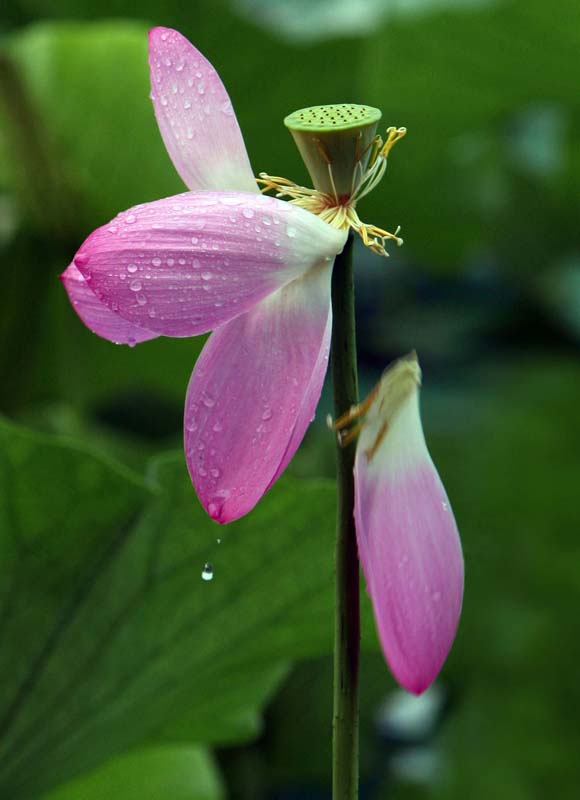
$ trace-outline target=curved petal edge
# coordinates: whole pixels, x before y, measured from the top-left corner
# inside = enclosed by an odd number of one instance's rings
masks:
[[[444,488],[426,447],[420,420],[418,398],[419,369],[415,358],[401,360],[385,373],[370,408],[357,447],[355,466],[355,517],[359,554],[373,607],[379,637],[386,660],[397,681],[411,693],[420,694],[433,682],[440,670],[454,641],[461,611],[464,580],[464,564],[457,526]]]
[[[193,372],[186,397],[184,434],[186,458],[192,481],[202,504],[212,519],[223,524],[234,520],[249,512],[282,472],[300,443],[313,416],[327,368],[330,328],[330,265],[325,264],[280,290],[250,311],[216,330],[206,344]]]
[[[60,277],[73,308],[84,323],[90,330],[99,336],[117,344],[127,344],[131,346],[157,337],[158,334],[132,324],[121,317],[100,301],[90,289],[85,279],[72,262]]]
[[[158,125],[167,150],[179,175],[190,190],[216,190],[227,189],[259,193],[251,167],[241,132],[229,97],[218,74],[210,63],[188,40],[175,30],[158,27],[149,32],[149,59],[151,79],[151,96]]]

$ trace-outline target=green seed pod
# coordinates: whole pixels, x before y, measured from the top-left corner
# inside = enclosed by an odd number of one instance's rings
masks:
[[[284,123],[291,133],[306,165],[315,187],[318,191],[334,196],[337,201],[347,200],[352,194],[354,185],[366,169],[381,114],[380,110],[369,106],[349,104],[325,105],[297,110],[286,117]]]

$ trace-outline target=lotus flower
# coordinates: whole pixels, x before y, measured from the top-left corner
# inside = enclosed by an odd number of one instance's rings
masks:
[[[330,285],[333,259],[343,248],[347,233],[297,205],[260,194],[229,97],[212,65],[183,37],[174,30],[155,28],[150,34],[151,96],[164,144],[189,192],[131,208],[90,234],[61,278],[76,312],[92,331],[110,341],[134,345],[160,335],[186,337],[212,331],[191,376],[185,403],[185,453],[190,476],[205,510],[221,524],[246,514],[284,470],[301,441],[314,414],[327,367],[331,327]]]
[[[419,413],[418,392],[421,373],[414,353],[390,367],[368,399],[334,424],[340,430],[355,418],[365,415],[364,421],[340,438],[347,444],[360,430],[355,461],[355,519],[359,554],[373,608],[380,641],[386,660],[399,683],[412,693],[420,694],[431,684],[441,669],[455,637],[462,604],[464,568],[459,535],[447,495],[426,446]]]

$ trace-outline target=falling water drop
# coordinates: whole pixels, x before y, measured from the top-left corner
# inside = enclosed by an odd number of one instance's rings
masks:
[[[204,581],[211,581],[214,576],[214,569],[211,563],[207,562],[204,566],[202,571],[201,576]]]

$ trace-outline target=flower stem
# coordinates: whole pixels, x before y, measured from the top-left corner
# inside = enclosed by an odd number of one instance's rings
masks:
[[[354,488],[353,469],[356,444],[352,443],[344,448],[337,445],[337,527],[336,550],[336,600],[335,623],[333,744],[333,800],[355,800],[358,796],[358,680],[360,625],[359,600],[359,567],[354,520]],[[332,297],[333,319],[331,357],[335,419],[358,402],[358,397],[352,253],[353,240],[350,232],[344,251],[336,258],[332,277]]]

